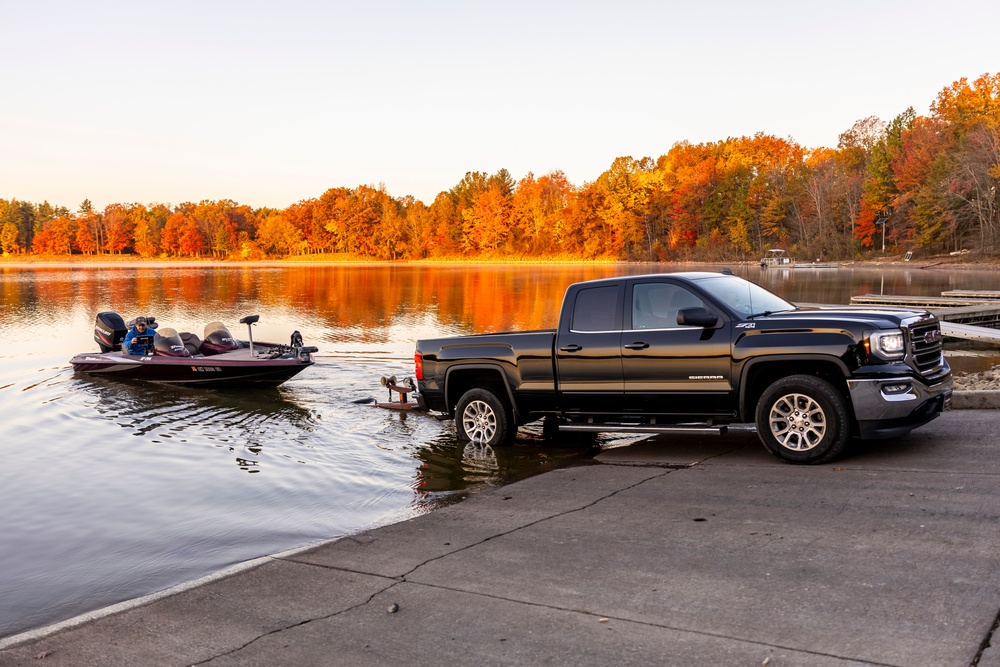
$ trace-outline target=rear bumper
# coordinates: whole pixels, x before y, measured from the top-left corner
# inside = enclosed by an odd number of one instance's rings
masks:
[[[849,391],[859,429],[859,435],[864,439],[876,439],[898,437],[934,419],[942,412],[950,408],[953,382],[950,376],[945,380],[931,387],[916,378],[848,380]],[[901,385],[907,386],[903,392],[898,389]]]

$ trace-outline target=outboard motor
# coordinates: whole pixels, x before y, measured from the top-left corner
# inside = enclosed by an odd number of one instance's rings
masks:
[[[163,356],[176,357],[187,357],[191,356],[189,351],[185,346],[176,330],[171,328],[164,328],[156,331],[154,335],[153,346],[154,354]]]
[[[241,348],[242,346],[239,341],[235,340],[222,322],[213,322],[206,325],[205,329],[205,333],[201,348],[202,354],[207,356],[222,353]]]
[[[96,318],[94,336],[95,340],[99,346],[102,353],[120,350],[122,342],[128,331],[122,317],[119,314],[109,311],[98,313]]]

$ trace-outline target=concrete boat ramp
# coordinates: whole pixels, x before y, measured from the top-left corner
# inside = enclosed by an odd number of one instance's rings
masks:
[[[1000,667],[1000,529],[1000,410],[953,410],[903,439],[859,445],[843,460],[824,466],[792,466],[771,458],[753,435],[656,437],[599,454],[593,464],[561,469],[485,492],[411,520],[354,535],[311,549],[264,558],[234,573],[0,642],[0,665],[37,667],[75,665],[582,665],[662,665]]]

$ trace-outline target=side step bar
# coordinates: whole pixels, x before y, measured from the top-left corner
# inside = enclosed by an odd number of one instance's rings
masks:
[[[731,426],[727,425],[710,426],[706,425],[661,425],[639,424],[634,425],[620,424],[562,424],[558,426],[560,432],[620,432],[643,433],[674,433],[703,434],[707,433],[721,435],[726,435]]]

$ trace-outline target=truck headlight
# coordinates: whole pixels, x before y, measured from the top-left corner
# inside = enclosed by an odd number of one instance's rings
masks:
[[[905,351],[905,344],[903,332],[898,330],[881,331],[873,333],[868,338],[867,345],[869,352],[882,359],[887,360],[895,360],[903,358]]]

